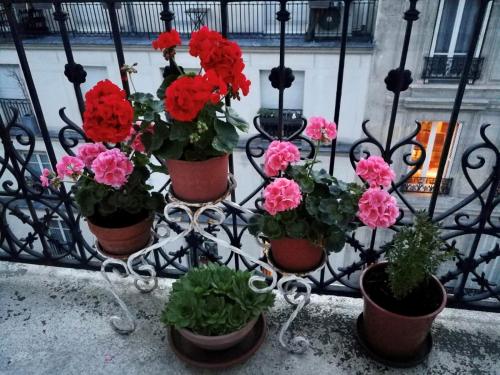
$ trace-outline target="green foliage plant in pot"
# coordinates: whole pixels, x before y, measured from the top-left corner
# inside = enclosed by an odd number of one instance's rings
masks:
[[[172,326],[187,340],[198,347],[207,350],[223,350],[231,348],[243,340],[253,328],[260,316],[274,304],[274,295],[271,291],[264,293],[257,293],[250,289],[249,284],[251,274],[246,271],[236,271],[224,266],[212,264],[206,266],[192,269],[173,284],[169,299],[162,314],[161,320],[168,326]],[[267,285],[263,282],[257,282],[255,286],[261,288]]]
[[[452,256],[452,252],[440,238],[438,225],[432,222],[424,211],[416,213],[413,225],[403,227],[385,247],[387,261],[375,264],[364,271],[359,282],[364,299],[363,322],[364,334],[369,345],[378,355],[393,361],[410,361],[422,350],[434,319],[442,311],[446,304],[446,291],[434,274],[441,263]]]
[[[270,241],[272,261],[280,269],[289,273],[306,273],[315,269],[322,263],[326,253],[341,251],[345,244],[346,234],[357,227],[356,215],[363,222],[372,227],[387,227],[394,224],[399,212],[394,198],[376,184],[387,187],[394,175],[389,166],[380,157],[370,157],[359,162],[367,168],[360,168],[358,175],[367,176],[367,172],[377,176],[382,176],[386,179],[381,184],[380,177],[374,178],[373,186],[367,189],[356,183],[346,183],[330,175],[324,169],[314,170],[320,145],[331,142],[336,136],[336,125],[321,117],[310,117],[305,133],[316,143],[314,159],[300,163],[300,154],[298,149],[293,143],[285,141],[272,141],[265,153],[264,171],[273,181],[263,190],[264,212],[254,215],[249,222],[249,232],[256,236],[262,236]],[[379,195],[380,200],[366,202],[365,194],[373,194]],[[368,215],[367,210],[373,211]]]
[[[145,247],[150,239],[154,211],[160,209],[164,203],[163,195],[151,191],[153,187],[147,183],[150,176],[149,159],[141,140],[144,133],[149,133],[151,129],[140,122],[133,124],[134,114],[133,107],[127,99],[125,92],[108,80],[104,80],[97,83],[86,95],[86,109],[84,113],[83,130],[86,138],[91,141],[78,146],[75,156],[64,155],[57,164],[55,173],[44,169],[40,178],[42,186],[47,187],[51,185],[57,188],[64,180],[73,183],[72,190],[77,204],[82,214],[87,220],[91,232],[95,235],[102,250],[113,255],[126,256]]]
[[[163,55],[170,65],[165,67],[164,80],[157,92],[157,96],[165,103],[166,121],[161,120],[158,115],[155,132],[145,137],[146,147],[162,160],[166,160],[166,165],[171,178],[174,195],[179,199],[189,202],[205,202],[219,199],[228,189],[228,158],[239,141],[238,130],[244,132],[248,131],[248,125],[228,104],[230,99],[240,99],[241,94],[246,96],[249,92],[250,82],[243,73],[244,66],[241,49],[236,43],[225,39],[217,32],[203,27],[198,31],[193,31],[189,46],[189,53],[200,60],[201,69],[198,74],[192,73],[185,74],[183,68],[178,66],[175,61],[175,48],[182,42],[176,29],[160,34],[157,40],[153,41],[153,48],[163,50]]]

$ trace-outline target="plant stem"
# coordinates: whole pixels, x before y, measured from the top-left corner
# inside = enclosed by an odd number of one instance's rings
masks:
[[[313,167],[316,162],[316,161],[319,151],[321,141],[317,141],[317,144],[316,144],[314,156],[308,171],[308,177],[310,177],[312,172]]]

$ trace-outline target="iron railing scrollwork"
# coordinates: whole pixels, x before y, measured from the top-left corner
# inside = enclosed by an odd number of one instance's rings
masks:
[[[466,55],[458,55],[451,57],[439,55],[425,57],[423,70],[422,73],[422,78],[426,80],[458,81],[462,75],[466,61]],[[469,71],[468,78],[469,82],[472,83],[480,78],[484,58],[473,58],[471,67]]]
[[[64,187],[59,190],[43,190],[39,184],[26,184],[26,174],[30,174],[35,182],[38,177],[29,164],[37,142],[43,142],[52,166],[56,162],[54,148],[56,144],[70,154],[84,138],[78,119],[68,117],[62,108],[59,114],[65,124],[59,131],[57,141],[50,138],[28,61],[13,5],[22,1],[1,1],[9,26],[9,33],[15,46],[42,137],[37,140],[32,132],[19,122],[18,110],[12,109],[14,116],[9,119],[0,118],[0,132],[3,148],[0,158],[0,259],[92,269],[99,269],[101,258],[82,232],[85,224],[73,200],[71,191]],[[495,142],[493,126],[477,124],[480,140],[456,157],[467,185],[460,188],[468,193],[455,200],[451,207],[439,207],[438,199],[446,184],[444,172],[465,89],[473,64],[473,52],[476,47],[488,0],[482,0],[474,26],[474,33],[463,68],[436,178],[433,184],[428,209],[434,220],[442,225],[444,239],[457,249],[455,258],[440,275],[449,293],[449,304],[458,307],[500,311],[499,240],[500,235],[499,208],[500,150]],[[371,230],[363,226],[348,235],[344,262],[339,265],[337,254],[329,258],[325,269],[309,278],[314,293],[359,296],[358,275],[367,265],[383,257],[382,244],[403,225],[409,225],[417,208],[405,190],[425,162],[425,147],[415,139],[421,128],[418,122],[398,140],[395,130],[400,94],[412,83],[411,73],[406,67],[406,60],[411,39],[413,23],[418,21],[417,0],[408,0],[408,9],[402,14],[406,27],[398,66],[391,70],[385,80],[388,90],[394,95],[385,139],[378,139],[368,120],[362,124],[363,137],[352,145],[349,155],[353,168],[360,157],[372,154],[380,155],[391,164],[402,165],[405,172],[392,186],[390,191],[400,200],[401,213],[395,226],[387,230]],[[244,198],[232,193],[231,200],[224,203],[225,220],[219,225],[209,225],[207,230],[214,236],[223,236],[233,246],[242,247],[247,235],[246,217],[232,202],[256,210],[261,208],[260,192],[269,180],[260,168],[266,145],[274,139],[288,139],[300,145],[302,158],[312,158],[314,149],[311,141],[301,134],[307,123],[304,118],[293,132],[287,132],[284,123],[284,96],[294,80],[293,71],[286,66],[286,37],[295,1],[272,1],[276,10],[275,26],[279,32],[279,55],[270,77],[272,84],[279,92],[277,125],[272,134],[262,124],[259,115],[254,120],[255,133],[247,139],[244,151],[250,165],[261,178]],[[245,269],[258,270],[256,264],[237,254],[225,255],[219,252],[215,243],[204,241],[200,235],[191,235],[176,249],[158,248],[145,259],[155,268],[157,275],[165,277],[179,277],[191,267],[207,261],[214,261]],[[39,1],[54,6],[51,16],[57,19],[67,61],[68,78],[73,85],[81,112],[83,107],[77,64],[72,53],[70,19],[65,16],[65,7],[75,5],[77,1]],[[349,9],[358,1],[345,0],[343,4],[344,20],[339,51],[334,116],[341,132],[345,124],[339,123],[347,48],[349,42],[347,25],[352,14]],[[121,40],[123,29],[119,15],[129,2],[122,1],[120,10],[114,1],[105,1],[106,19],[120,66],[126,63]],[[182,1],[163,1],[155,16],[164,30],[176,26],[175,7],[181,6]],[[231,39],[232,17],[231,6],[239,1],[219,1],[217,13],[221,15],[221,22],[216,28]],[[53,220],[58,220],[71,233],[62,240],[49,230]],[[182,232],[182,223],[168,221],[161,215],[157,221],[166,223],[173,231]],[[334,172],[337,144],[333,143],[329,163],[330,174]],[[418,150],[418,158],[412,157],[411,150]],[[162,187],[163,192],[168,188],[168,180]],[[235,164],[231,162],[231,173],[235,172]],[[19,152],[19,147],[28,151],[24,154]],[[259,2],[241,1],[246,5]]]

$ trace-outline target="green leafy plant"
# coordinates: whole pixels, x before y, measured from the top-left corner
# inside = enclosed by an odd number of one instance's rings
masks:
[[[278,239],[284,237],[300,239],[306,239],[319,246],[324,247],[327,252],[338,252],[345,246],[345,233],[354,229],[358,226],[355,221],[358,201],[364,190],[361,186],[355,183],[345,183],[328,174],[325,170],[312,170],[315,161],[307,161],[302,165],[289,165],[284,174],[298,183],[303,196],[303,200],[299,207],[293,210],[281,212],[275,215],[263,214],[255,214],[249,221],[249,232],[254,235],[261,233],[270,239]]]
[[[416,213],[414,225],[402,228],[394,237],[390,243],[386,246],[386,256],[388,263],[386,270],[389,280],[389,285],[395,299],[402,299],[407,296],[415,290],[429,281],[431,276],[435,273],[440,264],[452,256],[453,251],[446,248],[446,243],[439,237],[440,231],[438,225],[432,222],[425,211]]]
[[[241,328],[251,320],[273,305],[275,296],[272,292],[264,293],[256,293],[249,288],[248,283],[251,276],[249,272],[232,270],[227,267],[214,264],[210,264],[203,267],[191,269],[188,273],[174,283],[169,300],[162,314],[161,321],[178,329],[185,328],[202,335],[215,336],[231,333]],[[265,283],[258,282],[256,287],[264,287]]]

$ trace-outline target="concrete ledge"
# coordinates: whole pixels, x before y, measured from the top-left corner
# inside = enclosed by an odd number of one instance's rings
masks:
[[[112,331],[108,318],[119,311],[112,297],[106,289],[99,273],[86,271],[0,262],[0,374],[163,374],[189,374],[210,373],[188,367],[178,360],[170,350],[166,338],[166,330],[159,321],[159,315],[168,296],[171,280],[160,280],[159,288],[149,295],[139,293],[128,279],[114,278],[121,294],[137,319],[137,330],[129,336],[121,336]],[[433,329],[434,349],[425,363],[413,369],[405,370],[387,368],[367,358],[358,345],[352,333],[354,321],[362,309],[362,300],[323,296],[313,296],[311,303],[299,316],[293,327],[295,333],[304,335],[310,339],[312,347],[305,355],[291,355],[281,350],[276,333],[292,310],[282,299],[278,299],[275,307],[269,314],[270,332],[261,350],[245,364],[225,372],[229,374],[385,374],[500,374],[500,314],[447,309],[438,317]]]

